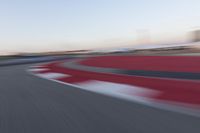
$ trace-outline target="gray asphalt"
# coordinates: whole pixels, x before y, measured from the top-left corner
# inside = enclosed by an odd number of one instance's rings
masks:
[[[149,107],[135,103],[126,101],[89,92],[65,85],[39,78],[29,74],[26,71],[29,65],[18,65],[20,66],[1,67],[0,70],[0,133],[200,133],[200,118],[196,117]]]

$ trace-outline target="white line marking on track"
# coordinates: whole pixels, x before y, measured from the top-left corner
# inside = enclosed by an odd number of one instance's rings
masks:
[[[40,72],[50,70],[47,68],[31,68],[33,69],[29,69],[29,71],[34,72]]]
[[[149,89],[141,87],[130,85],[117,83],[101,81],[93,80],[88,81],[75,84],[81,87],[81,88],[85,90],[94,92],[99,93],[116,97],[126,99],[131,99],[137,101],[148,103],[150,102],[149,99],[153,96],[159,94],[159,92]]]
[[[57,79],[66,77],[70,77],[70,75],[59,73],[49,72],[47,73],[37,74],[37,76],[48,79]]]

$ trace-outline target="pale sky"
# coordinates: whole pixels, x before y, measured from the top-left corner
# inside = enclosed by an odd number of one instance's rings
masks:
[[[0,0],[0,53],[5,52],[30,52],[63,50],[86,49],[106,47],[114,47],[120,45],[124,46],[137,43],[138,32],[142,30],[148,31],[153,39],[158,40],[175,38],[184,34],[193,28],[200,26],[200,0]]]

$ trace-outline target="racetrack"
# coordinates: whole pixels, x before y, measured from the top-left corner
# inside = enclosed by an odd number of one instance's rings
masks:
[[[30,65],[21,65],[17,66],[3,67],[0,70],[0,132],[3,133],[67,133],[65,132],[74,133],[147,133],[200,133],[200,118],[195,116],[165,110],[152,107],[137,103],[102,95],[87,91],[81,90],[81,89],[39,78],[26,72]]]

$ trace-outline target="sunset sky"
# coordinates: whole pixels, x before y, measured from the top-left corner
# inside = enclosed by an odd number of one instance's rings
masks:
[[[197,28],[200,24],[200,0],[0,0],[0,53],[13,52],[31,52],[50,51],[63,50],[86,49],[124,46],[137,44],[139,34],[148,33],[151,38],[154,41],[171,39],[182,36],[193,28]]]

